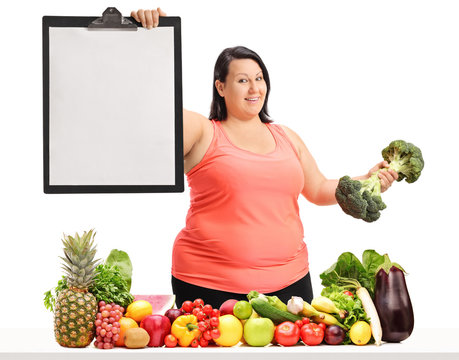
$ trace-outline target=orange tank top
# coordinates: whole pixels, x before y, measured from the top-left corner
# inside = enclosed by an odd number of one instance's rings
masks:
[[[304,184],[304,177],[299,159],[293,145],[281,127],[273,124],[266,124],[276,142],[275,150],[267,154],[257,154],[237,147],[231,143],[219,121],[212,121],[214,130],[212,142],[202,160],[186,174],[190,192],[190,206],[186,219],[186,225],[176,237],[173,248],[172,265],[172,275],[181,280],[195,285],[218,290],[239,293],[247,293],[252,290],[266,293],[276,291],[288,286],[305,276],[308,271],[308,254],[306,245],[303,240],[303,227],[299,216],[298,199]]]

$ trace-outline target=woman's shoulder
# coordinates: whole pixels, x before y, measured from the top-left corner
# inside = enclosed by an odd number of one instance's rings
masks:
[[[294,131],[285,125],[279,124],[276,125],[281,128],[285,133],[296,149],[299,154],[301,149],[301,144],[303,144],[303,142],[298,134]]]

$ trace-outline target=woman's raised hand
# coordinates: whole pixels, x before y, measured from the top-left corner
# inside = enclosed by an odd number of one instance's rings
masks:
[[[158,7],[155,11],[155,9],[151,10],[145,10],[141,9],[137,11],[133,11],[132,10],[131,15],[136,21],[141,23],[144,28],[151,29],[158,26],[159,24],[159,17],[162,16],[167,16],[165,12],[163,11]]]

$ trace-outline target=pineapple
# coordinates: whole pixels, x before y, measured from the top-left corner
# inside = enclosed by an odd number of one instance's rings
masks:
[[[77,232],[74,238],[70,236],[65,235],[63,240],[65,257],[60,257],[64,261],[63,267],[68,288],[60,291],[56,301],[56,305],[54,313],[54,331],[56,340],[61,346],[68,347],[85,347],[90,344],[94,337],[95,333],[95,323],[98,306],[95,296],[88,291],[88,287],[93,283],[95,274],[94,270],[99,260],[94,260],[96,249],[94,244],[93,229],[85,233],[80,237]]]

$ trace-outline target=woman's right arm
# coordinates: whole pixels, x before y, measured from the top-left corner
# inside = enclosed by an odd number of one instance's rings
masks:
[[[183,123],[184,155],[185,160],[190,153],[194,146],[196,144],[202,139],[204,127],[204,122],[208,121],[204,116],[194,112],[183,109]],[[159,24],[160,16],[167,16],[165,12],[158,7],[156,10],[146,10],[140,9],[136,11],[132,11],[131,15],[136,21],[141,23],[144,28],[151,29],[157,27]]]
[[[202,139],[204,131],[204,121],[209,122],[203,115],[190,111],[183,109],[183,136],[184,158],[186,159],[187,155],[189,155],[194,146]]]

